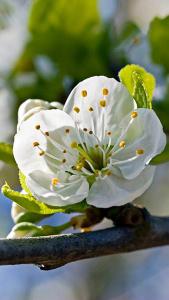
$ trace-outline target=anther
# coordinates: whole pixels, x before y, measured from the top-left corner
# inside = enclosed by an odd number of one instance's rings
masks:
[[[104,95],[108,95],[109,91],[107,88],[103,88],[102,92],[103,94]]]
[[[138,115],[138,113],[134,111],[134,112],[131,113],[131,118],[136,118]]]
[[[72,109],[77,113],[81,112],[80,111],[80,108],[76,106]]]
[[[87,91],[86,90],[82,90],[81,92],[81,96],[84,97],[88,96],[87,95]]]
[[[52,184],[53,185],[57,185],[59,183],[59,179],[57,178],[52,178],[52,182],[51,180]]]
[[[75,168],[76,168],[76,171],[82,171],[80,170],[84,167],[84,163],[78,163]]]
[[[49,132],[46,131],[45,134],[47,136],[49,136]]]
[[[97,143],[95,146],[96,150],[99,146]]]
[[[87,132],[87,128],[83,128],[83,131]]]
[[[136,155],[143,155],[144,154],[144,150],[142,149],[137,149],[136,151]]]
[[[38,123],[36,126],[35,124],[35,129],[39,130],[40,129],[40,125]]]
[[[70,131],[70,129],[65,129],[65,133],[69,133]]]
[[[40,156],[43,156],[45,153],[45,151],[41,150],[39,153]]]
[[[109,136],[113,133],[110,131],[108,131],[107,134]]]
[[[93,134],[93,130],[92,132],[90,129],[89,134]]]
[[[64,159],[63,158],[62,163],[65,163],[66,161],[66,159]]]
[[[100,100],[99,105],[100,103],[100,106],[104,108],[105,106],[106,108],[106,101],[104,100]]]
[[[111,176],[112,174],[112,173],[109,169],[106,173],[107,176]]]
[[[39,146],[39,142],[36,141],[32,143],[33,147],[35,147]]]
[[[93,107],[89,107],[88,111],[89,109],[89,112],[93,112]]]
[[[126,142],[125,141],[121,141],[119,144],[120,149],[121,148],[124,148],[126,146]]]
[[[75,147],[76,149],[78,145],[76,141],[73,141],[70,146],[70,147],[74,149]]]
[[[63,153],[67,153],[66,148],[65,150],[64,148]]]

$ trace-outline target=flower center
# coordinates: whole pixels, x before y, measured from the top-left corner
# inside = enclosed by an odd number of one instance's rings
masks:
[[[86,143],[80,144],[75,143],[77,142],[72,142],[71,147],[75,148],[78,152],[79,153],[78,157],[77,162],[73,168],[74,170],[78,171],[82,171],[86,170],[92,173],[97,176],[102,171],[104,174],[107,167],[110,162],[110,153],[113,147],[113,145],[102,145],[97,144],[93,147],[89,146],[86,145]]]

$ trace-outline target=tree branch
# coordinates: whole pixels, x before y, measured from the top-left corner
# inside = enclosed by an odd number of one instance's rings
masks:
[[[12,240],[8,239],[0,239],[0,265],[31,264],[39,265],[42,270],[47,270],[59,267],[71,262],[84,259],[106,255],[123,253],[160,246],[169,245],[169,217],[155,217],[145,213],[145,210],[141,210],[145,217],[143,222],[139,225],[137,221],[137,226],[133,226],[128,218],[129,214],[131,218],[131,212],[129,209],[126,213],[122,212],[122,215],[119,215],[118,220],[119,226],[97,231],[83,233],[69,234],[65,234],[57,236],[30,238],[24,238]],[[133,220],[138,221],[135,217]]]

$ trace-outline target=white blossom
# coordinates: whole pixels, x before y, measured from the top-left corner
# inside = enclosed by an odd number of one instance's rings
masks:
[[[152,158],[161,152],[165,148],[166,140],[160,121],[153,110],[137,107],[136,103],[122,84],[113,79],[102,76],[95,76],[87,79],[78,84],[70,94],[62,111],[57,109],[47,110],[41,110],[22,123],[14,141],[14,155],[20,170],[25,174],[28,187],[38,200],[54,206],[62,206],[79,202],[86,198],[87,203],[99,207],[109,207],[115,205],[122,205],[133,200],[139,196],[150,186],[156,167],[148,165]]]

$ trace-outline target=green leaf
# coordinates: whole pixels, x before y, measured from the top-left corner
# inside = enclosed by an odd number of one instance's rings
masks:
[[[151,160],[150,164],[155,165],[156,165],[168,162],[169,160],[169,143],[167,143],[165,148],[163,152],[162,153],[158,155],[154,158]]]
[[[36,226],[36,225],[29,222],[21,222],[23,223],[16,224],[12,229],[8,236],[8,238],[21,238],[25,236],[36,236],[41,235],[41,228],[40,226]]]
[[[155,79],[153,75],[149,73],[143,68],[137,65],[128,65],[121,69],[119,73],[119,77],[121,82],[125,85],[129,92],[135,100],[137,104],[138,107],[148,108],[152,108],[152,101],[153,93],[155,86]]]
[[[168,73],[169,73],[169,16],[168,16],[164,18],[160,18],[158,17],[154,18],[150,25],[148,35],[149,41],[150,43],[151,55],[154,62],[163,66],[164,70]]]
[[[22,194],[19,192],[12,190],[7,183],[2,187],[2,192],[5,196],[13,201],[22,207],[31,212],[44,215],[48,215],[56,213],[66,213],[79,212],[83,212],[88,206],[85,201],[76,204],[60,207],[56,207],[50,206],[35,199],[32,195],[26,194]]]
[[[32,195],[31,191],[29,189],[26,184],[26,179],[25,181],[26,178],[24,174],[19,170],[19,178],[20,184],[22,188],[27,194]]]
[[[43,225],[45,226],[38,226],[30,222],[21,222],[23,223],[16,224],[12,229],[12,230],[9,235],[9,238],[17,238],[27,236],[25,237],[32,236],[30,237],[42,236],[55,235],[59,234],[63,231],[71,227],[72,226],[70,222],[57,226]]]
[[[49,217],[51,215],[44,215],[35,213],[28,211],[23,212],[19,213],[17,216],[16,215],[14,221],[15,223],[28,222],[37,223],[44,219],[45,218]]]
[[[16,164],[13,156],[13,152],[12,145],[10,144],[6,144],[8,143],[1,142],[0,145],[0,160],[8,164],[16,166]]]

